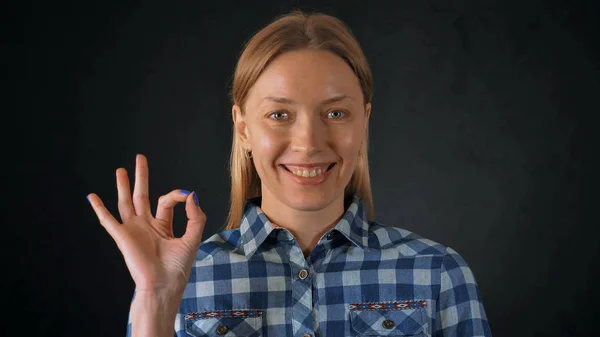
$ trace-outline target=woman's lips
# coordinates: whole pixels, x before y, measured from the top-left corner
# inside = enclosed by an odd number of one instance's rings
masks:
[[[337,163],[327,163],[329,164],[315,166],[315,165],[306,166],[292,165],[289,166],[282,164],[281,167],[292,179],[295,182],[302,185],[318,185],[324,182],[329,176],[333,170]]]
[[[319,163],[319,164],[306,165],[298,164],[282,164],[287,170],[299,176],[306,177],[314,177],[315,175],[319,175],[327,170],[332,167],[333,163],[322,163],[324,164]]]

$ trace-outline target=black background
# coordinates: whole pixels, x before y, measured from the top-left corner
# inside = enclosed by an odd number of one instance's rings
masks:
[[[293,8],[321,11],[337,16],[350,26],[371,63],[375,81],[371,131],[370,161],[377,221],[410,230],[454,248],[466,258],[475,274],[494,336],[593,336],[598,302],[597,272],[598,238],[596,136],[600,89],[598,1],[413,1],[266,1],[62,2],[22,2],[3,5],[5,82],[5,147],[14,151],[15,160],[3,165],[25,175],[6,174],[6,197],[19,196],[18,207],[8,207],[4,245],[9,253],[3,264],[8,281],[2,301],[8,312],[8,336],[124,336],[133,285],[119,250],[98,222],[85,197],[89,192],[99,193],[111,210],[116,211],[115,168],[133,170],[136,152],[148,155],[152,199],[177,187],[196,191],[208,219],[205,238],[222,228],[227,212],[229,192],[227,162],[231,139],[231,104],[228,97],[233,69],[244,42],[277,15]],[[183,209],[178,210],[176,234],[182,234]]]

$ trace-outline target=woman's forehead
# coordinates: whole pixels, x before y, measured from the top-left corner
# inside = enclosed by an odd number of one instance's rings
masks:
[[[319,101],[341,96],[346,96],[350,98],[356,98],[361,95],[361,88],[357,77],[347,63],[338,56],[330,52],[322,51],[312,51],[305,50],[285,53],[274,59],[259,77],[249,92],[249,99],[259,104],[266,100],[272,102],[274,97],[284,98],[295,102],[300,101],[315,100]]]

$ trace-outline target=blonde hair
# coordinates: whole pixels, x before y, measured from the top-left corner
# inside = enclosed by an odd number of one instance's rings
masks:
[[[285,52],[303,49],[330,51],[343,59],[351,68],[358,78],[364,98],[364,105],[372,101],[372,74],[368,63],[358,43],[347,26],[340,19],[321,13],[305,13],[299,10],[295,10],[278,18],[256,33],[247,43],[239,59],[234,73],[232,93],[231,94],[233,103],[243,108],[249,91],[268,64],[279,55]],[[231,153],[230,158],[231,192],[230,209],[226,229],[238,228],[244,211],[244,206],[247,200],[261,195],[261,183],[251,159],[247,157],[234,127]],[[349,183],[345,190],[345,197],[358,196],[365,205],[368,218],[373,218],[373,207],[367,154],[368,146],[368,129],[361,147],[357,165]]]

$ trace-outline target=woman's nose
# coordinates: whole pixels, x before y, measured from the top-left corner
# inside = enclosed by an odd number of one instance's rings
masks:
[[[305,118],[298,121],[291,130],[291,146],[293,151],[306,152],[308,156],[312,155],[313,153],[317,153],[323,150],[326,142],[326,127],[320,119],[316,118]]]

